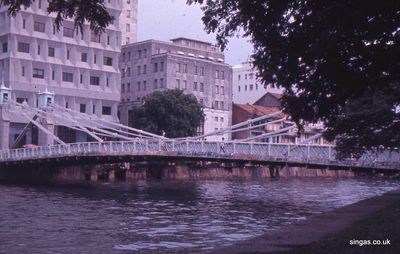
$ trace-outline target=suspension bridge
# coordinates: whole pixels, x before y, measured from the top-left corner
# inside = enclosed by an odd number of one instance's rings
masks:
[[[298,144],[265,143],[253,142],[257,139],[281,135],[297,127],[284,117],[279,117],[282,112],[276,112],[240,123],[221,130],[195,137],[172,139],[120,124],[120,123],[97,116],[79,112],[57,105],[54,101],[54,94],[46,91],[39,95],[39,103],[38,107],[29,106],[26,102],[19,103],[2,94],[1,107],[25,117],[28,123],[9,149],[0,150],[0,168],[15,165],[51,163],[61,165],[65,163],[74,163],[78,164],[93,163],[127,162],[161,160],[166,161],[178,160],[232,162],[250,163],[256,165],[279,165],[309,167],[351,169],[366,169],[382,171],[400,171],[400,154],[398,150],[386,150],[375,152],[367,152],[357,159],[337,160],[335,146],[331,145],[315,145],[310,143],[322,134],[317,134]],[[246,130],[259,129],[275,123],[283,123],[279,129],[256,136],[240,140],[226,141],[206,141],[207,137]],[[54,133],[54,126],[64,126],[87,134],[94,142],[66,143]],[[28,129],[34,125],[39,129],[43,137],[38,146],[32,146],[21,148],[16,148]]]

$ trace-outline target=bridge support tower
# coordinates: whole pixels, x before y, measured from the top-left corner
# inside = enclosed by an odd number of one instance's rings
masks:
[[[48,117],[40,119],[40,124],[49,132],[47,133],[41,130],[39,130],[38,137],[38,145],[41,146],[53,145],[55,140],[55,135],[54,137],[55,129],[55,125]],[[52,108],[54,101],[54,93],[49,92],[47,89],[43,92],[39,93],[39,97],[38,100],[39,104],[39,108],[48,112],[52,110]]]
[[[2,80],[0,84],[0,150],[5,150],[9,149],[9,143],[10,123],[9,102],[11,94],[11,90],[4,85],[4,80]]]

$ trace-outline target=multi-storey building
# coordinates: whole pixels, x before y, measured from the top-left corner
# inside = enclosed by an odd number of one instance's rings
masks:
[[[137,0],[106,0],[105,5],[114,20],[102,34],[96,34],[91,31],[88,24],[84,25],[83,31],[75,31],[73,20],[65,20],[62,27],[58,30],[54,23],[55,14],[47,14],[48,2],[43,0],[33,1],[31,8],[23,9],[13,18],[8,15],[6,6],[0,6],[0,74],[4,81],[6,86],[12,88],[12,98],[18,102],[26,101],[30,106],[36,107],[38,103],[37,95],[46,89],[55,93],[55,103],[61,106],[112,120],[117,121],[118,104],[120,100],[120,83],[119,58],[122,41],[129,37],[131,41],[136,39],[136,7],[129,11],[132,18],[129,22],[133,28],[127,33],[121,34],[121,27],[127,25],[120,20],[121,12],[127,17],[128,10],[123,9],[137,5]],[[16,114],[11,114],[10,145],[26,125],[27,120]],[[67,142],[81,141],[87,139],[87,136],[59,126],[55,128],[55,133]],[[25,143],[37,143],[37,134],[34,129],[26,135]],[[128,22],[125,17],[123,22]]]
[[[120,61],[122,76],[120,119],[123,124],[132,124],[133,120],[130,113],[132,107],[140,103],[143,97],[155,91],[175,88],[182,89],[185,93],[194,95],[204,107],[205,119],[204,125],[199,128],[199,133],[208,133],[223,129],[231,123],[232,85],[232,68],[224,62],[224,54],[215,46],[209,43],[185,38],[178,38],[167,42],[151,40],[136,43],[123,46]],[[229,135],[210,137],[208,140],[226,140],[230,139]]]
[[[122,32],[121,39],[122,45],[133,43],[137,41],[137,16],[138,0],[122,0],[123,6],[119,21],[121,34]]]
[[[264,86],[257,76],[258,76],[257,70],[256,70],[249,61],[244,63],[233,67],[233,102],[240,104],[247,104],[245,103],[253,104],[265,94],[268,92],[281,94],[283,91],[282,89],[275,87],[271,85]]]

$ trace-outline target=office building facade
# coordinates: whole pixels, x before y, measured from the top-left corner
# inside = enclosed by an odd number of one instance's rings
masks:
[[[120,118],[122,123],[131,125],[133,120],[129,113],[135,105],[140,104],[144,96],[156,91],[160,91],[168,89],[181,89],[187,94],[193,94],[203,106],[205,117],[204,125],[199,128],[199,134],[217,131],[227,127],[231,124],[232,84],[232,68],[224,62],[224,54],[215,46],[209,43],[185,38],[178,38],[167,42],[151,40],[136,43],[123,46],[120,61],[122,76]],[[226,134],[219,136],[210,137],[206,140],[227,140],[231,137]]]

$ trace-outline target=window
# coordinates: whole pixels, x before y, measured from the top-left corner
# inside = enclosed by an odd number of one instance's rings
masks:
[[[137,91],[140,91],[141,89],[141,82],[139,82],[141,81],[137,82]]]
[[[249,85],[250,92],[251,91],[253,90],[253,84]]]
[[[220,74],[219,70],[216,70],[215,77],[217,79],[219,79],[220,75]]]
[[[198,65],[194,66],[194,74],[197,75],[198,75],[198,66],[196,66]]]
[[[250,73],[249,75],[249,79],[253,79],[253,73]]]
[[[160,65],[160,71],[164,71],[164,62],[161,62]]]
[[[158,72],[158,63],[154,63],[154,72]]]
[[[183,73],[187,73],[187,64],[183,64]]]
[[[19,42],[18,45],[18,52],[29,53],[30,51],[30,45],[27,43]]]
[[[217,117],[216,117],[214,119],[217,123],[219,118]]]
[[[221,95],[224,95],[225,94],[225,90],[223,86],[220,87],[221,91],[220,89],[221,93]]]
[[[183,82],[183,89],[186,90],[187,88],[187,82],[185,79]]]
[[[80,112],[82,113],[86,113],[86,104],[80,104]]]
[[[247,85],[245,85],[245,91],[247,91]]]
[[[111,115],[111,107],[109,106],[103,106],[102,109],[102,114],[105,115]]]
[[[258,90],[258,84],[256,84],[256,90]]]
[[[157,89],[158,87],[158,80],[156,79],[154,79],[154,89]]]
[[[160,80],[160,88],[163,88],[164,86],[164,80],[162,77]]]
[[[219,94],[219,86],[215,86],[215,93],[218,94]]]
[[[147,49],[144,49],[143,52],[144,58],[148,57],[147,56]]]
[[[137,53],[138,53],[137,56],[138,54],[138,59],[141,59],[141,50],[138,50]]]
[[[238,87],[238,92],[242,91],[241,90],[241,87],[239,85]]]
[[[2,49],[3,53],[9,52],[8,51],[8,43],[7,42],[2,44]]]
[[[38,45],[37,52],[38,55],[42,54],[41,53],[41,47],[42,46]]]
[[[95,53],[94,58],[94,64],[98,63],[97,62],[97,55]]]
[[[143,68],[143,74],[146,74],[147,72],[147,65],[144,65]]]
[[[178,78],[176,81],[176,88],[180,89],[180,81]]]
[[[248,75],[246,73],[245,76],[245,80],[247,80]]]
[[[130,24],[126,24],[126,32],[130,32]]]
[[[222,117],[220,117],[220,122],[224,122],[224,118]]]
[[[51,57],[55,57],[55,48],[51,47],[49,47],[48,50],[48,56]]]
[[[96,110],[96,106],[94,105],[93,104],[92,109],[93,114],[95,114]]]
[[[97,34],[93,31],[91,31],[91,41],[96,43],[100,43],[101,39],[101,35],[99,34]]]
[[[67,57],[66,55],[68,61],[70,58],[70,50],[67,50]]]
[[[125,91],[130,92],[130,83],[127,83],[127,90]]]
[[[220,103],[220,109],[224,109],[224,102],[222,100]]]
[[[81,53],[81,62],[87,62],[87,53]]]
[[[110,45],[110,36],[107,36],[107,45]]]
[[[24,18],[22,24],[23,29],[26,29],[26,21]]]
[[[37,78],[44,79],[44,69],[34,68],[33,69],[33,78]]]
[[[73,29],[65,27],[63,27],[63,36],[66,37],[73,38],[74,36],[74,34]]]
[[[125,91],[125,84],[122,84],[121,88],[121,92],[124,93]]]
[[[62,80],[65,82],[73,82],[73,75],[72,73],[64,72],[63,71],[63,76]]]
[[[122,61],[125,62],[126,60],[126,54],[124,52],[122,55]]]
[[[52,74],[52,80],[55,80],[55,71],[53,69]]]
[[[83,76],[84,75],[80,74],[80,82],[82,85],[83,81]]]
[[[45,24],[40,22],[36,22],[35,20],[34,25],[34,31],[39,32],[40,32],[44,33],[45,31]]]
[[[127,57],[128,59],[126,60],[130,61],[131,59],[131,52],[128,52]]]
[[[25,76],[25,66],[22,66],[22,76]]]
[[[100,82],[100,78],[96,76],[90,76],[90,85],[92,85],[99,86]]]
[[[225,72],[223,71],[221,71],[221,79],[224,80],[225,78]]]
[[[176,70],[177,72],[181,72],[181,64],[179,63],[177,63],[177,66]]]
[[[202,68],[201,66],[201,70],[200,75],[203,76],[204,76],[205,71],[203,66]]]
[[[129,10],[127,10],[127,18],[130,18],[131,16],[131,11]]]
[[[143,91],[146,91],[147,89],[147,81],[143,81]],[[161,78],[161,80],[162,80],[162,79]]]
[[[137,75],[140,75],[141,73],[141,66],[137,66]]]
[[[16,102],[21,104],[25,102],[24,101],[28,102],[28,98],[17,97],[16,100]]]
[[[195,91],[197,91],[198,87],[198,83],[196,82],[194,82],[193,89]]]
[[[114,62],[111,60],[114,60],[110,57],[104,57],[104,65],[111,66],[112,66],[112,62]]]
[[[241,78],[241,75],[238,75],[238,79],[240,82]]]

